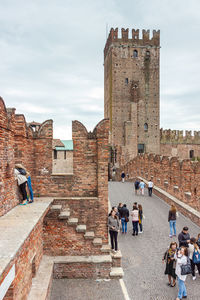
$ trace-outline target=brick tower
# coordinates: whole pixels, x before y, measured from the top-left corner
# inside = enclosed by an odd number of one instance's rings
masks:
[[[112,162],[122,164],[128,161],[139,153],[160,153],[160,131],[159,94],[159,64],[160,42],[160,31],[153,31],[153,35],[150,39],[150,30],[142,30],[142,38],[139,37],[139,30],[132,30],[132,37],[129,39],[129,29],[121,29],[121,37],[118,36],[118,29],[111,28],[104,50],[104,116],[110,119],[110,143],[112,151]]]

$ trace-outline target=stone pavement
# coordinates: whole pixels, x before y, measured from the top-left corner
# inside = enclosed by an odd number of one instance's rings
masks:
[[[169,239],[169,233],[168,214],[169,206],[163,201],[156,196],[148,197],[145,190],[145,196],[135,196],[132,183],[125,183],[109,182],[109,198],[112,207],[120,202],[126,203],[129,210],[131,210],[133,203],[136,201],[143,206],[145,218],[143,222],[144,229],[144,233],[137,236],[132,236],[132,225],[130,221],[128,224],[128,231],[127,235],[119,234],[119,247],[122,252],[123,257],[122,262],[125,275],[124,280],[129,296],[130,300],[172,300],[176,298],[177,294],[177,287],[173,288],[167,286],[167,276],[164,275],[165,265],[161,263],[163,254],[173,239]],[[120,285],[118,280],[112,280],[108,282],[101,281],[99,282],[92,280],[70,280],[64,279],[62,280],[54,280],[53,284],[51,300],[67,300],[72,299],[79,300],[122,300],[124,299]],[[189,275],[186,282],[188,293],[188,299],[195,300],[200,299],[199,293],[200,277],[197,276],[196,281],[192,281],[191,275]],[[186,224],[189,228],[190,234],[196,237],[200,230],[200,228],[180,214],[177,223],[177,233],[179,233]]]

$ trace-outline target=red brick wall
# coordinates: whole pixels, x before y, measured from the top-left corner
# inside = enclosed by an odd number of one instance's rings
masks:
[[[30,234],[26,239],[20,249],[7,267],[2,276],[0,282],[1,283],[9,271],[11,267],[15,264],[15,278],[12,284],[11,289],[9,289],[5,297],[6,300],[9,299],[9,295],[11,294],[13,300],[25,300],[30,290],[32,282],[32,261],[35,256],[35,268],[37,272],[43,253],[43,242],[42,238],[43,234],[43,221],[42,217]]]
[[[87,131],[85,127],[78,121],[73,121],[72,126],[72,134],[74,146],[73,156],[73,175],[66,175],[60,176],[52,175],[52,151],[53,129],[53,124],[52,120],[48,120],[41,124],[38,130],[34,132],[31,127],[27,127],[27,124],[23,115],[15,115],[15,109],[6,109],[4,102],[0,98],[0,159],[0,215],[4,214],[19,203],[18,189],[15,181],[13,172],[15,163],[22,163],[31,174],[34,194],[36,196],[68,197],[75,196],[98,196],[102,204],[102,210],[99,214],[99,219],[107,209],[107,178],[108,172],[107,168],[108,160],[108,120],[101,121],[96,127],[92,133]],[[105,229],[105,220],[98,229],[100,232]]]
[[[184,160],[180,161],[177,157],[170,157],[150,154],[148,155],[142,155],[138,156],[123,167],[124,171],[129,174],[129,178],[133,179],[139,176],[143,177],[147,180],[151,178],[155,185],[166,191],[180,200],[186,203],[195,209],[200,210],[200,189],[199,185],[200,179],[200,162],[193,162],[189,160]]]

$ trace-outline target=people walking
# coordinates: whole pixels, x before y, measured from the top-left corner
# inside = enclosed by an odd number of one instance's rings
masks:
[[[17,180],[19,188],[23,198],[22,203],[21,201],[20,205],[26,205],[28,202],[26,187],[27,179],[25,175],[26,175],[26,171],[21,167],[22,166],[18,164],[17,166],[16,164],[14,171],[15,179]]]
[[[170,245],[169,249],[166,251],[163,257],[163,263],[164,261],[166,262],[165,275],[168,275],[168,281],[169,279],[168,286],[174,287],[176,284],[176,273],[175,275],[176,264],[175,257],[176,259],[177,244],[176,242],[172,242]]]
[[[148,182],[148,193],[150,197],[152,196],[152,192],[154,184],[153,183],[151,180],[151,178]]]
[[[138,228],[139,218],[139,214],[138,207],[134,205],[133,208],[132,212],[131,210],[132,221],[133,229],[133,234],[131,235],[135,236],[136,235],[137,237],[138,233]]]
[[[140,187],[140,182],[137,178],[134,184],[135,188],[135,195],[137,195]]]
[[[184,226],[186,227],[183,227],[182,232],[178,235],[179,247],[185,246],[183,247],[188,247],[188,243],[190,242],[190,234],[188,232],[188,227]]]
[[[196,265],[200,276],[200,250],[196,242],[198,241],[193,237],[190,240],[188,249],[190,261],[191,262],[192,274],[193,280],[196,280],[195,269],[195,267]]]
[[[174,236],[176,236],[176,213],[177,213],[175,205],[172,204],[170,210],[169,209],[168,220],[170,228],[170,233],[169,237],[172,238]]]
[[[140,230],[139,233],[143,233],[143,223],[142,225],[143,217],[143,209],[141,204],[138,204],[139,218],[139,226]]]
[[[145,184],[143,180],[142,179],[139,185],[140,191],[142,196],[143,195],[144,195]]]
[[[187,292],[185,284],[185,281],[187,277],[187,275],[182,275],[181,267],[182,265],[186,265],[188,260],[187,261],[188,255],[188,249],[185,247],[181,247],[181,249],[179,250],[177,255],[176,270],[175,272],[178,278],[178,288],[179,286],[178,294],[178,298],[177,296],[176,300],[184,299],[182,298],[187,298]]]
[[[122,183],[124,183],[125,179],[125,172],[123,170],[121,174]]]
[[[109,217],[108,218],[108,225],[109,231],[111,242],[111,247],[114,252],[117,252],[118,250],[118,240],[119,224],[119,220],[114,210],[112,210]]]
[[[129,211],[126,206],[126,204],[124,204],[122,208],[120,210],[120,218],[122,226],[122,234],[125,233],[126,235],[127,231],[127,224],[129,221]]]

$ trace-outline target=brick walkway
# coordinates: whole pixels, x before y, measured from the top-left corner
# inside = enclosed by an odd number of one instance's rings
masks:
[[[172,300],[176,298],[177,294],[177,287],[173,288],[167,286],[167,278],[164,274],[165,265],[161,263],[162,256],[172,239],[169,238],[169,234],[168,213],[169,207],[166,203],[155,196],[151,197],[147,197],[147,191],[145,191],[145,196],[135,196],[132,183],[121,183],[111,182],[109,185],[109,195],[111,206],[118,205],[119,202],[123,202],[127,204],[128,208],[131,209],[132,205],[135,201],[143,206],[145,218],[143,223],[144,227],[144,233],[137,236],[132,236],[132,224],[128,222],[128,234],[124,235],[120,234],[119,239],[119,246],[122,252],[123,257],[124,281],[127,288],[130,299],[147,300]],[[191,276],[188,276],[186,283],[188,291],[188,298],[194,300],[200,299],[199,293],[200,277],[197,277],[197,281],[192,281]],[[183,226],[188,225],[191,236],[196,236],[200,232],[200,228],[180,214],[177,223],[177,234],[182,230]]]
[[[143,223],[144,227],[144,233],[137,236],[132,236],[132,228],[131,223],[128,223],[128,235],[119,234],[119,248],[121,249],[123,257],[124,281],[127,288],[130,300],[172,300],[176,298],[177,294],[177,287],[173,288],[167,286],[167,278],[164,274],[165,265],[162,264],[162,256],[172,239],[169,238],[169,225],[167,220],[169,207],[165,202],[154,196],[150,198],[145,191],[145,197],[139,196],[135,196],[133,190],[133,184],[129,183],[121,183],[111,182],[109,185],[109,198],[112,207],[120,202],[126,203],[130,210],[132,208],[132,204],[136,201],[142,205],[144,210],[145,219]],[[79,300],[123,300],[122,292],[118,281],[114,280],[107,282],[97,282],[90,280],[69,280],[54,280],[51,300],[69,300],[74,295],[73,299]],[[195,300],[200,299],[199,293],[200,277],[195,281],[189,275],[186,282],[188,293],[188,299]],[[177,232],[180,232],[185,224],[189,227],[191,236],[195,236],[200,232],[200,228],[184,217],[180,215],[177,221]]]

